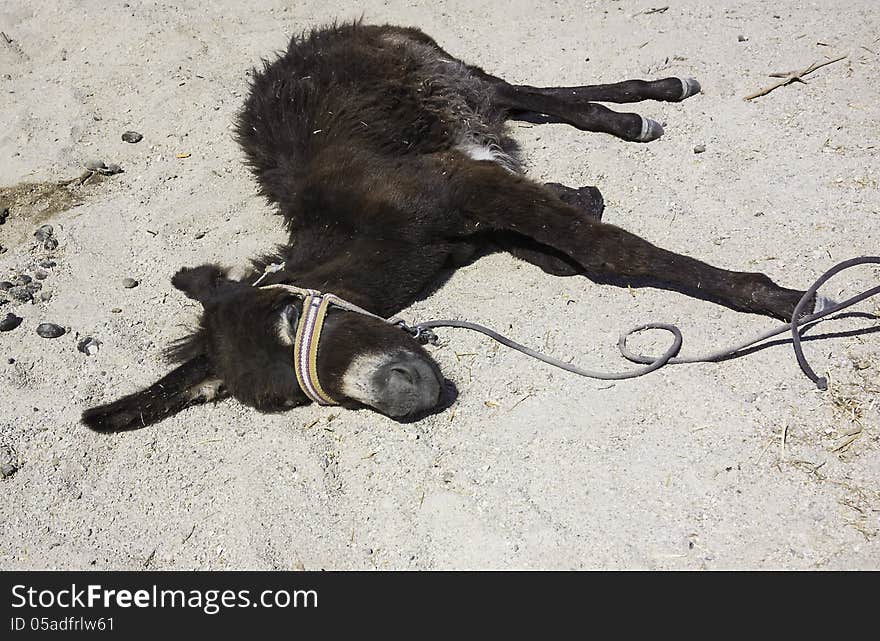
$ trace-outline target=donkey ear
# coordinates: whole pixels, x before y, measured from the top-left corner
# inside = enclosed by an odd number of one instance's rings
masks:
[[[82,413],[82,422],[94,430],[105,431],[117,431],[140,428],[157,422],[180,411],[188,406],[222,398],[228,395],[219,379],[214,374],[206,356],[199,356],[180,365],[154,384],[138,392],[126,396],[107,404],[88,409]]]
[[[182,268],[172,278],[171,282],[174,287],[184,292],[188,297],[203,303],[213,296],[221,284],[227,281],[227,270],[213,264],[207,264],[193,268]]]

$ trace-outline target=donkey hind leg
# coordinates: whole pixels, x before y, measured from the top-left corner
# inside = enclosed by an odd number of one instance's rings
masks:
[[[469,224],[481,229],[488,227],[517,233],[562,252],[583,268],[585,273],[604,279],[653,285],[683,292],[742,311],[764,314],[788,321],[804,292],[780,287],[763,274],[730,271],[714,267],[698,260],[662,249],[635,235],[615,226],[592,220],[550,194],[545,187],[486,163],[474,163],[467,172],[463,172],[466,183],[459,190],[462,200],[460,208]]]
[[[577,188],[572,188],[559,183],[552,182],[543,184],[562,201],[578,210],[587,217],[600,221],[604,210],[604,200],[600,192],[596,187],[588,186]]]
[[[537,267],[550,275],[562,277],[568,277],[583,274],[585,269],[563,252],[521,235],[503,232],[498,234],[496,241],[499,247],[513,256]]]
[[[496,237],[496,241],[501,248],[516,257],[538,267],[549,274],[557,276],[571,276],[583,274],[583,267],[563,252],[538,242],[529,237],[518,234],[501,232]],[[604,200],[598,189],[590,186],[578,188],[572,188],[559,183],[545,183],[545,187],[565,203],[576,209],[582,216],[600,222],[604,207]]]

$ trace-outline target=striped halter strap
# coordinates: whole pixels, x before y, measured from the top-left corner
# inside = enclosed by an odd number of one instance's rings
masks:
[[[322,293],[316,290],[301,288],[286,284],[272,284],[263,287],[283,289],[303,298],[302,310],[297,327],[293,349],[294,367],[299,386],[311,400],[322,405],[339,405],[325,390],[319,380],[317,369],[317,355],[324,321],[330,305],[371,317],[408,330],[407,326],[398,318],[386,319],[370,312],[331,293]]]

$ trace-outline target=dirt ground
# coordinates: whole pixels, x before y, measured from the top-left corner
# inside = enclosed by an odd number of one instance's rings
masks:
[[[880,569],[880,336],[868,332],[805,345],[814,367],[832,378],[830,391],[819,392],[801,375],[788,344],[723,364],[680,366],[618,384],[584,380],[542,365],[468,333],[447,329],[435,357],[461,394],[451,409],[415,423],[402,425],[371,412],[312,407],[266,416],[232,401],[192,408],[156,426],[115,436],[92,433],[77,422],[82,409],[151,383],[166,371],[160,351],[195,318],[196,307],[168,282],[178,267],[215,260],[234,267],[285,236],[260,197],[231,136],[231,122],[243,99],[251,65],[285,47],[290,34],[339,18],[419,26],[455,54],[513,82],[554,86],[694,74],[704,93],[680,104],[646,103],[628,108],[666,123],[666,136],[644,146],[557,125],[511,124],[534,179],[600,187],[607,202],[605,218],[668,248],[729,268],[762,271],[786,286],[805,288],[828,267],[851,256],[879,253],[880,4],[867,0],[836,3],[678,0],[662,11],[649,2],[404,1],[204,2],[5,0],[0,8],[0,204],[11,210],[0,230],[0,281],[36,273],[40,261],[52,260],[34,302],[8,301],[0,309],[25,318],[20,327],[0,334],[0,457],[0,569],[69,569],[822,568]],[[461,270],[439,291],[402,314],[409,320],[464,316],[587,367],[620,370],[616,336],[643,321],[668,321],[683,327],[686,355],[708,351],[774,326],[770,319],[738,313],[668,291],[601,286],[582,278],[555,278],[508,256],[495,254]],[[844,55],[849,57],[748,103],[742,97],[773,82],[772,74]],[[863,267],[836,277],[824,291],[839,298],[877,284],[880,269]],[[60,186],[96,159],[120,165],[124,172]],[[877,325],[866,316],[827,323],[822,331],[849,332]],[[69,329],[61,338],[43,339],[34,329],[47,321]],[[58,247],[49,251],[32,234],[50,223]],[[101,344],[91,357],[76,349],[89,336]],[[661,350],[666,337],[642,338],[636,345]],[[136,145],[120,140],[127,129],[144,134]],[[877,299],[858,308],[876,314]]]

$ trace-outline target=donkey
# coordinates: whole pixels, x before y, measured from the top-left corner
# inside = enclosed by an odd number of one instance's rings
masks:
[[[695,79],[629,80],[612,84],[545,88],[512,84],[451,56],[420,29],[352,23],[321,28],[293,38],[285,54],[253,71],[250,91],[236,124],[237,137],[264,196],[277,207],[290,234],[288,243],[253,261],[243,278],[237,280],[215,263],[179,270],[171,284],[203,306],[198,329],[168,348],[176,369],[148,388],[84,412],[83,423],[98,430],[123,430],[152,424],[191,405],[230,396],[261,411],[281,411],[313,401],[351,408],[369,407],[397,420],[412,420],[442,406],[445,381],[438,366],[414,337],[384,320],[425,295],[443,274],[488,252],[503,250],[556,276],[585,275],[595,280],[665,287],[743,311],[789,320],[804,292],[779,286],[764,274],[725,270],[660,248],[620,228],[600,221],[604,203],[597,188],[538,183],[522,175],[515,143],[504,133],[507,119],[565,123],[584,131],[603,132],[627,141],[646,143],[664,134],[660,123],[637,114],[616,112],[596,102],[681,101],[701,92]]]

